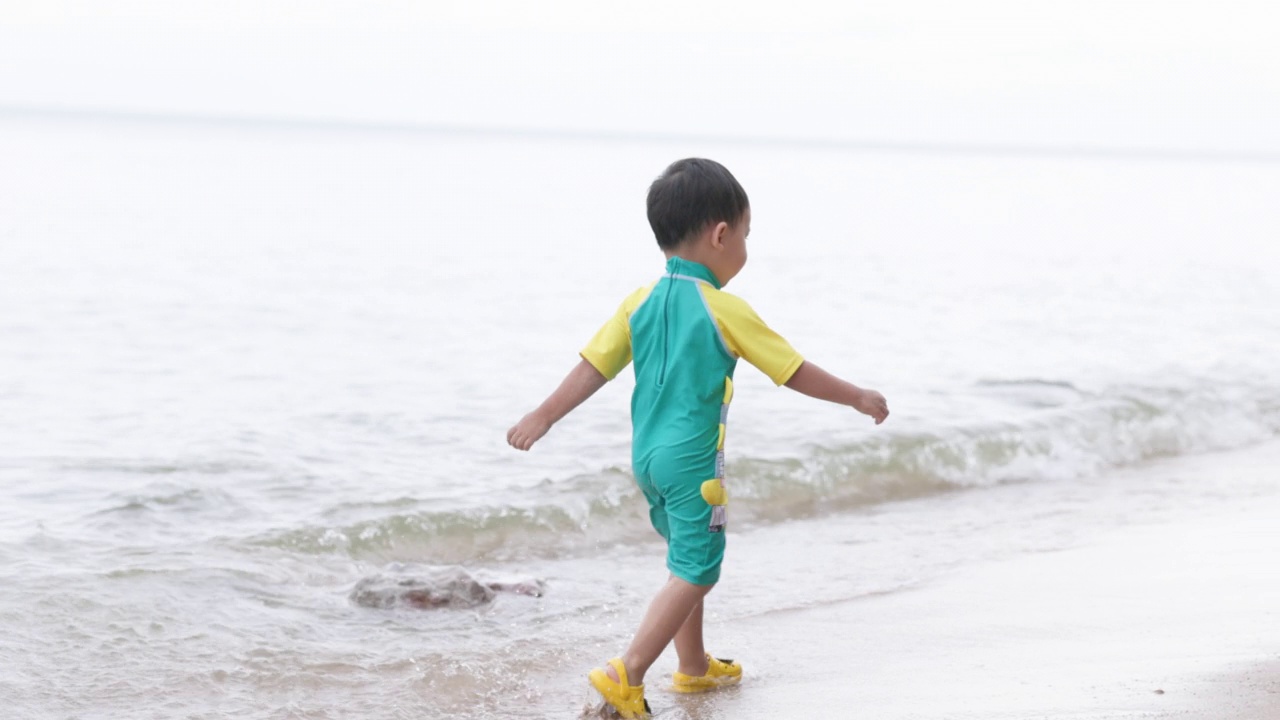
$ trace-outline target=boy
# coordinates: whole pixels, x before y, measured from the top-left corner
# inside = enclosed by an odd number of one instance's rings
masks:
[[[744,301],[720,290],[745,266],[751,213],[746,193],[729,171],[714,161],[694,158],[676,161],[649,187],[648,220],[667,259],[665,276],[631,294],[582,351],[581,360],[554,393],[507,432],[509,444],[527,451],[552,425],[614,378],[633,358],[636,384],[632,399],[633,474],[649,505],[652,525],[668,542],[667,564],[672,576],[656,595],[626,653],[589,673],[590,682],[623,718],[644,717],[650,712],[643,694],[643,676],[667,645],[675,640],[679,667],[673,678],[676,691],[699,692],[739,681],[743,668],[736,662],[714,658],[702,646],[703,599],[718,580],[724,551],[727,495],[723,483],[725,423],[733,391],[732,376],[739,356],[757,367],[776,383],[817,398],[848,405],[882,423],[889,411],[881,393],[856,387],[804,360],[783,338],[768,328]]]

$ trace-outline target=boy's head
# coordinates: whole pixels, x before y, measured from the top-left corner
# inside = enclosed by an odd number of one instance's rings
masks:
[[[675,161],[650,186],[647,201],[647,215],[659,246],[669,257],[674,255],[706,265],[717,276],[722,286],[740,271],[746,260],[745,238],[749,231],[750,211],[748,197],[741,185],[725,167],[711,159],[689,158]]]

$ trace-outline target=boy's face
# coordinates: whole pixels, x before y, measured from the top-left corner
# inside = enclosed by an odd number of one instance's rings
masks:
[[[723,247],[721,251],[720,267],[716,269],[716,275],[721,280],[721,284],[725,285],[742,270],[747,260],[747,254],[746,239],[750,232],[751,211],[749,206],[738,221],[727,226],[726,231],[722,237]]]

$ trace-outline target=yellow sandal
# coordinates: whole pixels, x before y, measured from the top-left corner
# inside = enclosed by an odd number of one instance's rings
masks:
[[[734,684],[741,680],[742,666],[730,659],[719,659],[707,654],[709,664],[707,673],[699,678],[678,672],[673,673],[673,691],[685,693],[694,693],[703,692]]]
[[[603,697],[605,701],[615,709],[622,718],[648,718],[650,714],[649,706],[644,697],[644,685],[630,686],[626,669],[620,658],[615,658],[607,662],[616,672],[620,681],[614,681],[603,668],[595,668],[589,674],[589,680],[592,685]]]

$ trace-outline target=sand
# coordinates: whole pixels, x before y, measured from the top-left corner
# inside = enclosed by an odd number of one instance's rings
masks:
[[[1275,659],[1246,666],[1233,672],[1190,680],[1185,687],[1185,692],[1192,699],[1185,710],[1167,712],[1158,717],[1177,718],[1216,718],[1248,720],[1273,720],[1280,717],[1280,660]]]
[[[980,719],[1068,718],[1096,720],[1164,718],[1280,719],[1280,494],[1273,492],[1235,499],[1202,516],[1193,511],[1179,521],[1114,528],[1068,550],[1032,554],[965,568],[914,590],[750,618],[714,628],[712,634],[750,660],[744,685],[710,697],[687,698],[651,689],[651,702],[663,717],[726,718],[864,717],[888,720],[913,718]],[[1180,468],[1183,472],[1275,472],[1280,452],[1274,444],[1241,453],[1198,459]]]

